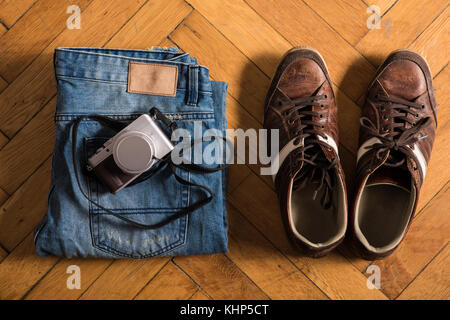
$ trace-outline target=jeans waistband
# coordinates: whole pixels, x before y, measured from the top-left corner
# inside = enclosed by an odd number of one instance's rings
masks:
[[[177,89],[186,93],[188,105],[195,105],[198,97],[198,93],[212,93],[212,87],[209,78],[209,70],[205,67],[197,64],[196,58],[192,58],[186,53],[179,53],[177,48],[167,48],[169,49],[158,48],[147,50],[110,49],[99,48],[56,48],[54,57],[55,73],[57,79],[71,78],[101,82],[126,84],[128,80],[128,72],[129,62],[133,61],[147,63],[174,65],[178,66],[178,78]]]

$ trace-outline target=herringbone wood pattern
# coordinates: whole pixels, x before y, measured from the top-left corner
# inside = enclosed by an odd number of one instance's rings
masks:
[[[185,0],[0,0],[0,299],[343,299],[396,299],[427,298],[450,299],[449,253],[450,213],[449,165],[450,135],[448,85],[449,13],[448,0]],[[207,256],[166,258],[160,257],[140,261],[118,260],[68,260],[55,257],[39,258],[34,249],[32,231],[45,213],[47,192],[50,182],[51,156],[54,140],[53,117],[56,91],[52,67],[52,52],[56,46],[69,46],[127,48],[148,48],[154,45],[176,46],[198,58],[200,63],[209,66],[213,80],[228,81],[228,122],[230,128],[261,128],[263,101],[270,79],[281,56],[292,46],[305,45],[318,49],[327,61],[337,94],[341,138],[340,147],[350,186],[352,182],[360,112],[364,92],[377,67],[391,50],[408,47],[425,55],[430,64],[439,105],[439,128],[418,211],[408,235],[398,250],[385,260],[374,262],[381,268],[381,290],[368,290],[366,268],[372,263],[356,258],[345,245],[326,257],[318,260],[302,257],[290,246],[283,231],[273,186],[269,180],[258,175],[257,166],[232,165],[229,185],[230,253]],[[67,8],[72,3],[81,8],[81,30],[66,28]],[[81,290],[68,290],[66,268],[74,264],[81,268]],[[380,7],[380,29],[368,29],[366,22],[370,15],[366,9],[372,4]]]

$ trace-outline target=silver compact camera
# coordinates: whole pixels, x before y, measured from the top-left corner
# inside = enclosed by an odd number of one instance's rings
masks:
[[[93,170],[99,180],[103,182],[109,189],[112,193],[116,193],[126,186],[143,173],[148,170],[157,162],[173,150],[174,146],[169,139],[156,122],[148,114],[143,114],[113,137],[104,143],[102,147],[97,150],[93,156],[88,159],[88,170]]]

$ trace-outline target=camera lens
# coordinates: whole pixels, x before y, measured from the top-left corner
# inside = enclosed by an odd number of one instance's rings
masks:
[[[154,146],[152,141],[148,136],[141,132],[133,131],[126,132],[117,137],[113,147],[113,154],[114,160],[119,168],[126,173],[135,174],[139,174],[149,169],[153,163]]]

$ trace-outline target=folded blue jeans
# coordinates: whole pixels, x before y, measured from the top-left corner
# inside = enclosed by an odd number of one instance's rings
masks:
[[[77,165],[81,173],[88,159],[106,141],[116,134],[114,130],[93,120],[85,119],[80,123],[76,144],[77,163],[72,163],[72,127],[75,120],[84,115],[97,114],[123,121],[131,122],[154,106],[181,128],[186,129],[194,137],[194,127],[201,125],[202,130],[215,129],[226,135],[226,99],[227,83],[209,80],[209,69],[198,64],[196,59],[185,53],[179,53],[176,48],[140,50],[85,48],[57,48],[55,52],[54,61],[58,92],[55,116],[56,138],[52,164],[51,188],[49,192],[47,213],[35,231],[34,243],[39,256],[55,255],[69,258],[80,257],[113,258],[144,258],[156,256],[169,256],[207,254],[227,252],[227,235],[228,223],[226,198],[227,170],[204,174],[177,169],[177,174],[187,181],[208,187],[214,194],[213,200],[194,212],[155,230],[140,229],[104,211],[84,198],[77,183],[73,166]],[[93,201],[115,213],[142,224],[156,224],[180,209],[205,197],[201,190],[177,182],[167,166],[150,178],[113,194],[93,175],[79,174],[81,186]],[[167,95],[129,92],[128,87],[130,62],[135,62],[150,68],[154,66],[177,66],[174,95]]]

